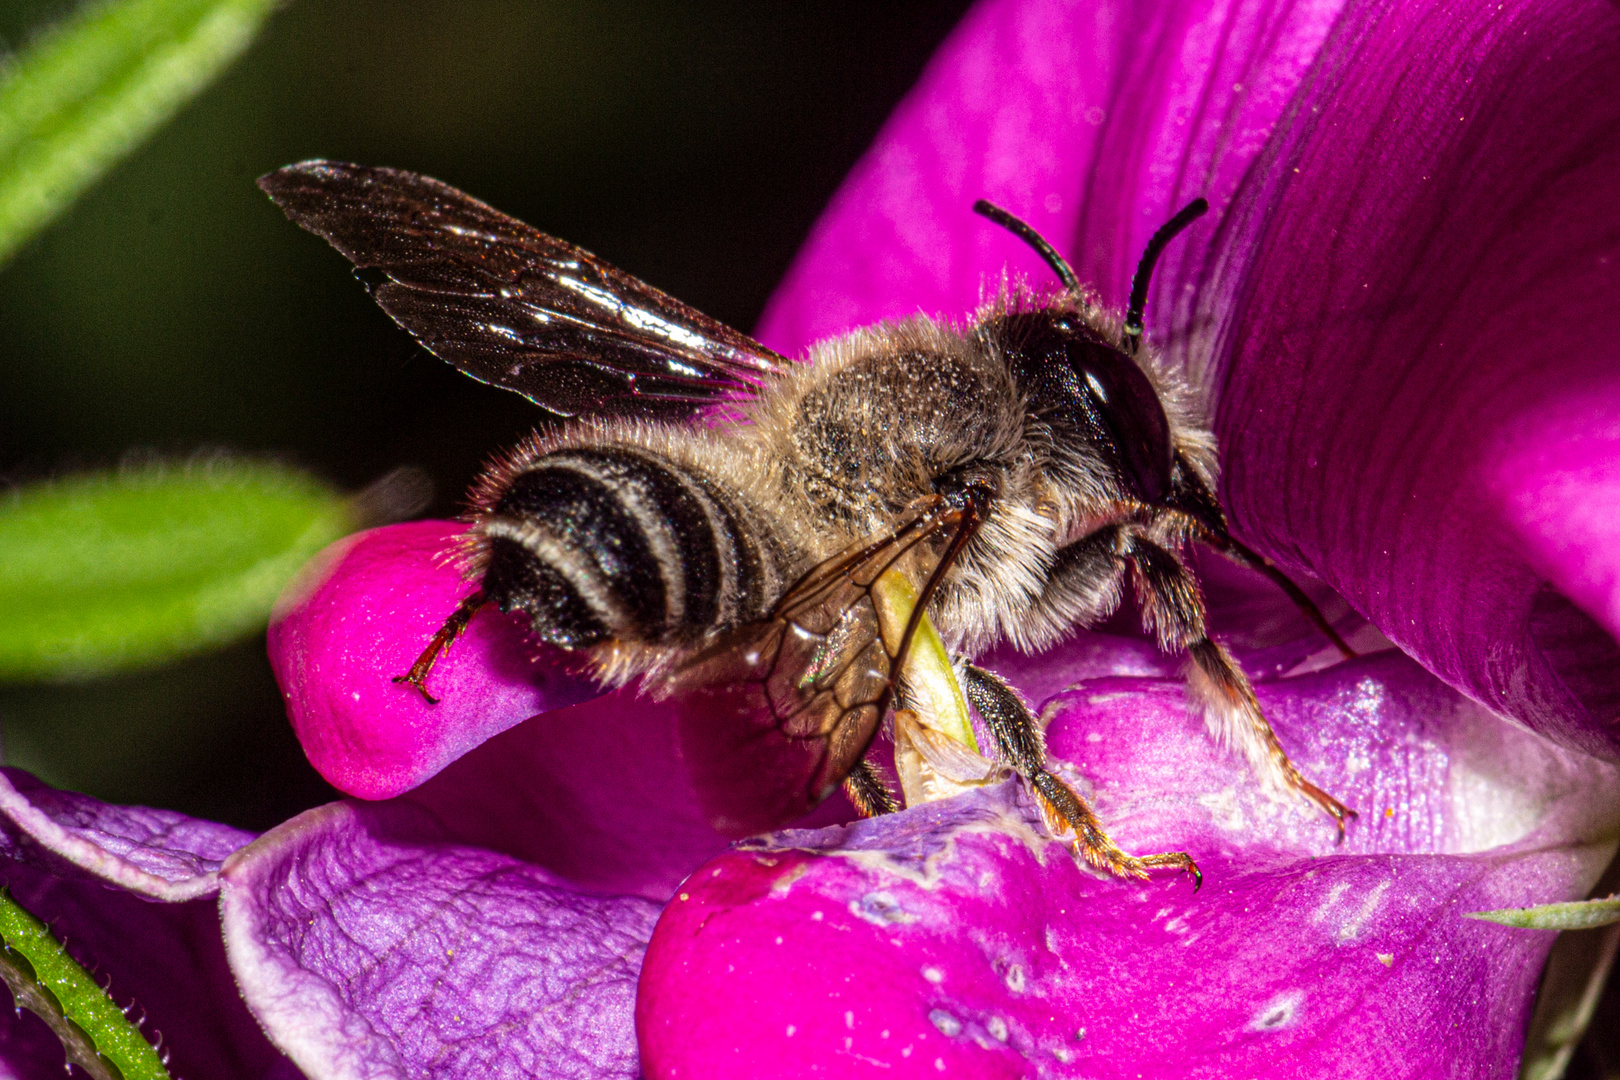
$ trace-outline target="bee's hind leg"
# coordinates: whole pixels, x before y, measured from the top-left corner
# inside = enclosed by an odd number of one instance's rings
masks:
[[[1091,864],[1122,877],[1147,878],[1150,869],[1167,867],[1182,870],[1192,877],[1196,889],[1203,877],[1192,858],[1181,851],[1133,857],[1122,850],[1103,830],[1100,821],[1084,800],[1045,767],[1045,746],[1036,716],[1014,689],[997,675],[972,665],[965,666],[963,684],[966,695],[993,734],[1002,760],[1020,774],[1033,790],[1050,827],[1060,833],[1065,825],[1073,829],[1075,853]]]

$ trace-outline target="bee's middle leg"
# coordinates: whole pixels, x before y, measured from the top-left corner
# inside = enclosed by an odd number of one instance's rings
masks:
[[[1066,824],[1075,833],[1075,853],[1093,865],[1122,877],[1146,878],[1150,869],[1168,867],[1186,871],[1198,886],[1203,878],[1193,859],[1182,851],[1136,856],[1126,853],[1107,835],[1095,813],[1080,796],[1046,768],[1044,740],[1032,710],[1009,684],[989,671],[968,664],[964,671],[963,689],[995,737],[1001,758],[1029,783],[1048,822],[1058,832]]]

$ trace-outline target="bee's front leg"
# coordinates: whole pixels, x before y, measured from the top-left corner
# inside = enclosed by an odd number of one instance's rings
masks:
[[[1226,648],[1208,637],[1203,602],[1194,576],[1173,552],[1138,534],[1124,532],[1119,536],[1120,554],[1132,567],[1145,629],[1154,634],[1165,652],[1185,650],[1192,661],[1188,682],[1202,699],[1209,726],[1221,743],[1237,746],[1261,775],[1281,787],[1299,792],[1334,818],[1342,840],[1347,820],[1355,818],[1356,813],[1306,778],[1288,757],[1262,711],[1249,680]]]
[[[1147,878],[1149,869],[1169,867],[1186,871],[1199,886],[1203,876],[1190,856],[1180,851],[1133,857],[1124,851],[1105,833],[1098,818],[1082,798],[1045,767],[1045,748],[1037,717],[1014,689],[997,675],[969,664],[964,670],[963,685],[966,695],[992,732],[1002,760],[1020,774],[1036,793],[1037,801],[1054,833],[1073,829],[1075,853],[1093,865],[1122,877]]]

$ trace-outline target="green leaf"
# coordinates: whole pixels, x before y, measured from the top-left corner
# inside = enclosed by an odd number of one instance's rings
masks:
[[[0,612],[0,679],[76,678],[157,662],[236,639],[263,627],[277,593],[312,554],[359,524],[359,505],[299,472],[269,463],[225,460],[189,465],[150,464],[113,473],[85,475],[22,488],[0,501]]]
[[[1574,902],[1558,903],[1528,907],[1466,913],[1465,917],[1489,921],[1512,927],[1548,930],[1584,930],[1620,922],[1620,894],[1608,898]]]
[[[114,163],[138,145],[245,50],[279,0],[118,0],[91,4],[54,27],[0,70],[0,265],[29,237],[49,222]]]
[[[39,919],[16,903],[7,890],[0,889],[0,977],[9,987],[19,1008],[26,1007],[41,1017],[61,1039],[68,1060],[98,1080],[168,1080],[169,1074],[158,1053],[84,968],[77,964]]]

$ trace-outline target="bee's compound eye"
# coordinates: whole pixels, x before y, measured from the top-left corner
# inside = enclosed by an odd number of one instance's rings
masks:
[[[1077,363],[1090,397],[1097,402],[1101,419],[1109,430],[1119,454],[1122,477],[1133,495],[1150,505],[1160,502],[1170,491],[1172,458],[1168,421],[1161,400],[1136,362],[1117,350],[1091,350]]]
[[[1010,315],[1005,323],[1007,353],[1014,375],[1028,394],[1031,406],[1058,429],[1068,428],[1093,441],[1113,458],[1123,485],[1131,496],[1150,505],[1162,501],[1170,490],[1172,459],[1169,425],[1161,400],[1143,371],[1132,358],[1112,345],[1074,315],[1039,311]]]

